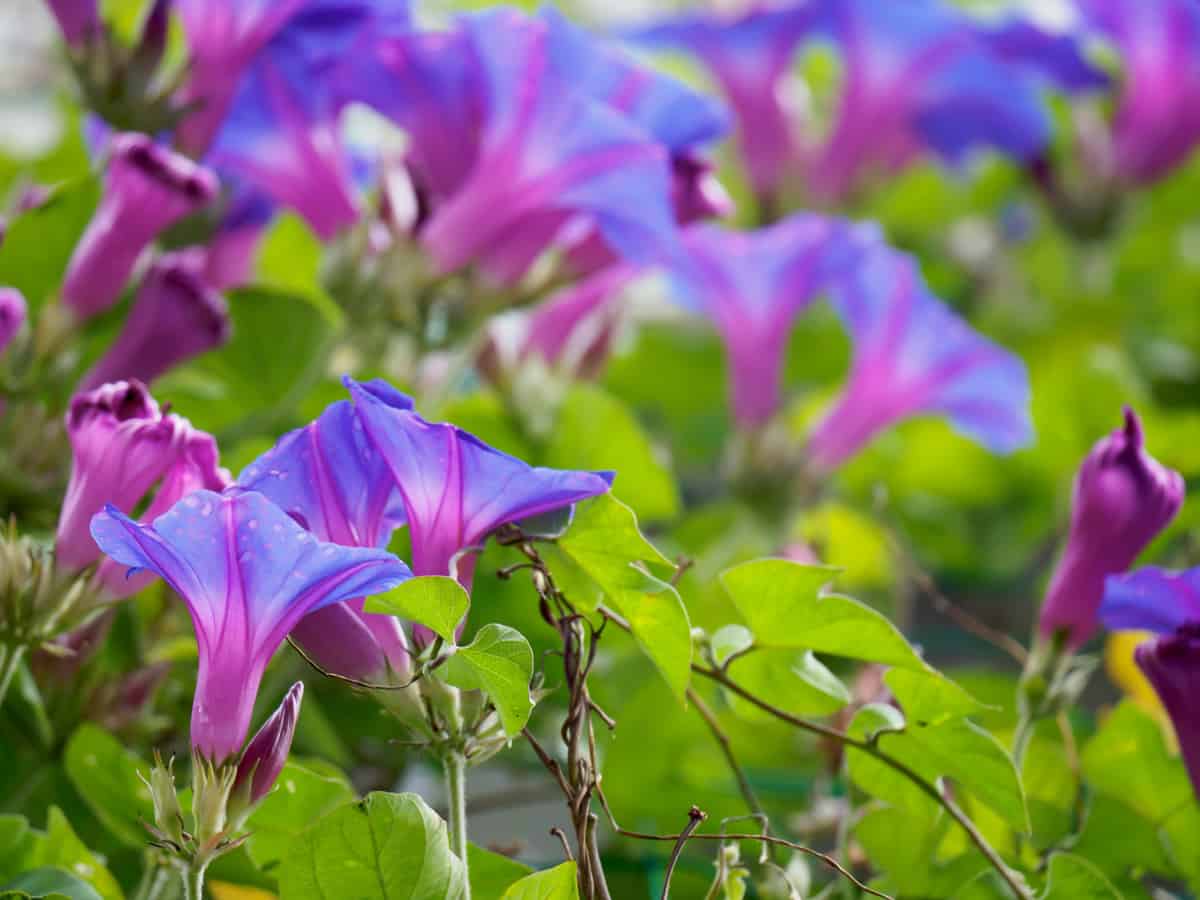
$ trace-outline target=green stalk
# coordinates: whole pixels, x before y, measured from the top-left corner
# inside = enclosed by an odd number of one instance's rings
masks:
[[[451,751],[444,754],[443,761],[448,797],[448,815],[450,847],[452,852],[462,860],[465,875],[466,891],[462,900],[470,900],[466,799],[466,760],[461,752]]]
[[[25,648],[21,646],[0,645],[0,706],[2,706],[10,686],[20,666]]]

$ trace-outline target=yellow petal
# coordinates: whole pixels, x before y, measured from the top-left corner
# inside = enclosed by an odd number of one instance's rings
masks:
[[[1160,723],[1169,746],[1177,747],[1175,736],[1168,716],[1152,686],[1135,662],[1134,651],[1138,645],[1154,638],[1153,633],[1141,631],[1120,631],[1109,634],[1105,650],[1105,666],[1111,681],[1141,708],[1151,715]]]

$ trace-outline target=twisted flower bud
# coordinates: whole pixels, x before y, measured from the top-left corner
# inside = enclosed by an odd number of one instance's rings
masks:
[[[1070,532],[1066,548],[1054,572],[1040,616],[1039,629],[1047,637],[1066,631],[1068,648],[1076,649],[1095,632],[1106,576],[1123,573],[1157,534],[1174,518],[1184,499],[1184,482],[1180,475],[1157,462],[1145,451],[1142,425],[1132,409],[1125,408],[1125,426],[1098,442],[1084,461],[1075,481]]]

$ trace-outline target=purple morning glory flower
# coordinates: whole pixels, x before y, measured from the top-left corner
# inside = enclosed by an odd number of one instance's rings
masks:
[[[167,505],[178,499],[188,485],[220,489],[228,479],[218,465],[214,438],[193,428],[187,420],[173,414],[164,416],[144,385],[136,381],[112,383],[73,397],[65,422],[73,453],[71,473],[61,511],[56,538],[56,559],[62,565],[82,569],[99,559],[100,553],[89,532],[90,519],[108,503],[131,513],[158,483]],[[160,502],[158,512],[166,511]]]
[[[997,453],[1013,452],[1031,441],[1030,392],[1025,364],[1017,357],[976,332],[928,291],[914,259],[882,244],[870,233],[865,236],[872,247],[857,260],[852,277],[840,278],[831,291],[834,308],[848,328],[853,344],[853,362],[846,386],[808,440],[809,461],[817,471],[831,471],[858,452],[883,429],[914,414],[943,413],[955,429]]]
[[[194,254],[181,252],[162,256],[149,270],[137,294],[121,333],[83,380],[80,390],[90,390],[109,382],[133,378],[148,383],[189,359],[224,344],[230,336],[230,317],[225,299],[206,282],[201,271],[203,261]]]
[[[213,200],[218,189],[215,175],[186,158],[168,151],[143,134],[121,134],[111,139],[101,201],[69,262],[62,289],[62,300],[79,318],[87,319],[111,307],[119,298],[143,250],[167,227]]]
[[[235,185],[229,205],[220,221],[216,231],[202,247],[188,249],[201,260],[204,278],[215,290],[224,291],[244,286],[253,280],[257,255],[262,239],[275,214],[275,205],[262,193],[241,185]]]
[[[276,446],[252,463],[239,477],[238,486],[262,493],[318,538],[346,546],[385,547],[394,530],[405,523],[404,505],[386,462],[371,447],[349,400],[331,404],[317,420],[282,437]],[[290,634],[308,656],[326,671],[368,683],[383,683],[392,674],[407,674],[409,662],[406,639],[398,622],[393,616],[364,613],[362,597],[319,609],[304,617]],[[411,407],[411,400],[394,391],[391,400],[402,408]],[[374,389],[384,393],[391,390],[384,382],[373,382]]]
[[[732,411],[739,425],[750,430],[764,424],[780,407],[783,359],[794,320],[853,258],[846,238],[847,226],[835,219],[803,213],[754,232],[737,232],[711,225],[693,226],[684,234],[685,259],[674,272],[675,298],[685,306],[708,317],[723,336],[728,362]]]
[[[238,762],[237,771],[230,795],[230,820],[236,822],[242,819],[269,794],[287,761],[299,716],[304,687],[302,682],[295,682],[276,710],[249,742]]]
[[[503,525],[565,507],[608,491],[612,474],[537,468],[495,449],[452,425],[426,422],[392,391],[377,383],[361,383],[345,378],[371,447],[386,461],[401,494],[411,538],[413,571],[419,575],[456,575],[465,586],[470,586],[474,552],[491,533]]]
[[[1106,580],[1100,616],[1106,626],[1115,629],[1147,630],[1156,633],[1156,638],[1137,646],[1135,660],[1154,688],[1172,721],[1186,767],[1196,794],[1200,798],[1200,568],[1176,573],[1148,566],[1126,575],[1112,575]]]
[[[1192,0],[1139,0],[1130,3],[1117,0],[1081,0],[1080,6],[1087,23],[1115,46],[1123,62],[1123,87],[1113,127],[1114,156],[1118,175],[1132,184],[1150,183],[1185,161],[1200,138],[1200,6]]]
[[[1106,84],[1103,74],[1085,67],[1074,42],[1038,38],[1034,26],[1014,22],[993,33],[942,0],[915,0],[901,4],[883,0],[823,0],[823,24],[841,54],[844,85],[829,136],[809,164],[806,181],[811,194],[833,202],[847,197],[872,170],[895,171],[928,149],[952,164],[962,162],[973,148],[991,147],[1024,163],[1040,153],[1051,139],[1051,121],[1040,90],[1049,81],[1066,90],[1086,90]]]
[[[1122,592],[1105,591],[1106,578],[1125,571],[1148,544],[1173,519],[1183,503],[1185,488],[1182,476],[1158,463],[1146,452],[1141,424],[1133,410],[1126,408],[1124,426],[1099,441],[1085,459],[1075,480],[1070,532],[1064,553],[1055,568],[1039,618],[1039,630],[1048,637],[1065,630],[1070,649],[1082,645],[1097,628],[1097,615],[1103,598],[1108,619],[1120,618]],[[1138,588],[1151,584],[1158,571],[1148,569],[1146,575],[1132,584]],[[1160,588],[1159,596],[1171,593]]]
[[[815,3],[799,3],[777,8],[754,8],[734,19],[691,14],[629,33],[632,40],[645,46],[688,51],[702,60],[716,79],[736,116],[738,138],[753,188],[761,199],[773,198],[799,158],[795,116],[785,100],[785,84],[799,44],[818,22]]]
[[[27,315],[27,308],[25,300],[20,291],[12,288],[0,288],[0,354],[11,343],[24,325]]]
[[[369,81],[375,89],[360,98],[397,122],[409,135],[408,167],[426,212],[418,224],[418,237],[440,271],[452,271],[473,262],[501,284],[518,281],[548,246],[563,239],[567,228],[596,230],[616,255],[646,261],[674,250],[676,235],[671,206],[671,174],[668,150],[629,116],[585,93],[587,85],[559,72],[553,62],[553,40],[547,23],[505,8],[461,17],[452,32],[415,34],[388,44],[378,55],[383,72]]]
[[[135,570],[145,568],[161,576],[186,602],[193,621],[199,649],[199,667],[191,723],[192,746],[200,755],[219,763],[230,760],[243,749],[262,672],[282,641],[304,615],[330,604],[388,590],[409,577],[408,567],[386,551],[373,548],[350,548],[320,541],[261,494],[235,488],[222,494],[202,490],[189,495],[150,525],[138,524],[111,505],[93,519],[92,532],[97,544],[115,561]]]
[[[408,5],[394,0],[295,0],[235,2],[228,0],[180,0],[192,55],[192,77],[185,95],[199,108],[180,125],[179,139],[192,153],[201,154],[219,170],[248,182],[279,203],[297,210],[323,238],[358,220],[358,210],[348,155],[339,135],[340,114],[350,98],[352,78],[361,55],[371,53],[375,42],[409,28]]]
[[[100,33],[103,27],[100,17],[98,0],[48,0],[48,5],[58,24],[67,43],[72,47],[81,47]]]

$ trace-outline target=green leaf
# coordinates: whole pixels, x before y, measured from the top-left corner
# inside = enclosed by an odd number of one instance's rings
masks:
[[[88,883],[61,869],[52,867],[41,867],[23,873],[0,887],[0,897],[9,897],[11,891],[17,896],[55,900],[62,897],[68,900],[104,900]]]
[[[850,692],[838,678],[811,653],[785,649],[758,650],[736,659],[729,668],[729,675],[735,683],[757,697],[794,715],[829,715],[841,709],[851,701]],[[733,708],[741,718],[766,722],[773,717],[729,691],[727,695]]]
[[[147,833],[141,822],[154,822],[152,801],[149,790],[137,773],[149,773],[149,767],[140,759],[126,750],[116,738],[94,725],[86,723],[78,728],[67,743],[64,758],[64,765],[69,778],[92,812],[109,831],[124,843],[139,848],[146,846]]]
[[[58,290],[77,242],[90,220],[99,198],[100,188],[96,178],[89,176],[68,183],[57,189],[46,204],[23,213],[10,222],[0,248],[0,284],[17,288],[25,297],[32,312],[40,308],[46,299]]]
[[[985,707],[960,686],[942,674],[931,670],[921,671],[893,668],[884,673],[884,681],[901,706],[909,720],[926,724],[937,724],[951,718],[961,718],[983,711]]]
[[[469,596],[464,588],[453,578],[446,576],[419,576],[407,580],[385,594],[367,598],[364,608],[367,612],[391,615],[415,621],[425,625],[452,645],[455,641],[455,631],[467,612],[470,604]]]
[[[512,736],[518,734],[528,721],[533,705],[529,687],[533,671],[534,655],[529,643],[519,631],[508,626],[491,623],[483,626],[470,644],[460,647],[444,666],[447,682],[463,689],[484,691],[495,705],[506,733]]]
[[[87,883],[105,900],[120,900],[123,894],[116,880],[99,859],[83,843],[74,832],[69,821],[58,807],[51,806],[48,813],[46,834],[39,841],[32,860],[35,866],[58,868]]]
[[[531,867],[503,855],[486,850],[472,843],[468,845],[469,876],[473,898],[500,897],[506,889],[534,871]]]
[[[575,469],[612,470],[618,472],[617,489],[622,497],[627,498],[642,518],[650,520],[673,519],[679,512],[679,497],[675,482],[669,470],[661,461],[650,440],[633,414],[620,401],[594,385],[578,384],[571,388],[564,402],[546,452],[546,466]]]
[[[1042,900],[1121,900],[1121,896],[1101,871],[1085,859],[1073,854],[1058,852],[1051,855],[1049,865],[1049,874]]]
[[[342,312],[322,287],[320,268],[324,253],[324,246],[305,221],[295,214],[288,212],[278,216],[261,245],[258,255],[258,269],[260,284],[275,291],[300,297],[319,310],[334,325],[340,324]]]
[[[1151,821],[1160,822],[1179,807],[1195,802],[1191,787],[1183,764],[1168,752],[1159,723],[1127,700],[1108,716],[1100,729],[1082,748],[1081,759],[1085,780],[1095,790],[1120,800]]]
[[[291,845],[308,825],[330,811],[355,799],[355,792],[345,777],[326,764],[319,771],[293,760],[285,765],[272,791],[255,810],[246,825],[250,835],[246,844],[247,852],[256,866],[264,869],[276,865],[285,858]]]
[[[1029,824],[1023,791],[1011,758],[996,738],[964,718],[930,726],[907,723],[894,708],[870,704],[860,710],[851,724],[850,733],[860,737],[876,736],[876,747],[921,776],[927,785],[936,785],[937,777],[948,776],[975,798],[999,815],[1013,828],[1022,833],[1028,832]],[[932,798],[914,792],[919,791],[905,776],[861,750],[848,749],[851,778],[864,790],[894,805],[927,812]]]
[[[373,792],[361,801],[333,811],[295,839],[280,871],[280,898],[284,900],[455,900],[465,895],[466,875],[462,862],[450,852],[446,824],[417,795]]]
[[[754,641],[753,633],[743,626],[734,624],[722,627],[711,636],[710,645],[714,659],[718,666],[724,666],[727,660],[736,655],[743,653],[753,645]]]
[[[578,900],[577,871],[575,862],[566,862],[554,868],[528,876],[510,887],[502,896],[501,900]]]
[[[1082,830],[1072,847],[1073,853],[1090,861],[1108,875],[1115,878],[1131,870],[1142,869],[1164,875],[1175,874],[1168,859],[1154,823],[1144,818],[1119,799],[1102,794],[1095,794],[1091,798]]]
[[[324,370],[326,349],[336,333],[337,324],[322,307],[299,295],[258,288],[248,288],[228,294],[233,336],[227,344],[171,372],[157,383],[155,395],[184,411],[197,427],[236,438],[270,431],[285,422],[288,412],[298,405],[306,389],[316,382]]]
[[[690,681],[693,648],[690,623],[685,606],[677,590],[667,583],[658,581],[656,590],[646,591],[624,590],[610,596],[613,606],[626,620],[630,626],[635,641],[654,664],[677,698],[683,699]]]
[[[0,815],[0,883],[22,871],[31,867],[31,860],[37,844],[37,836],[24,816],[12,814]]]
[[[603,494],[577,504],[574,518],[568,531],[557,543],[557,547],[594,580],[607,597],[625,590],[642,591],[657,580],[636,563],[670,565],[669,561],[640,533],[634,511],[610,494]]]
[[[640,533],[633,510],[606,493],[578,505],[570,529],[554,544],[544,546],[544,557],[559,587],[578,608],[592,610],[604,599],[629,622],[636,642],[656,666],[676,695],[681,699],[689,682],[692,653],[691,627],[687,611],[676,588],[651,574],[645,565],[670,566],[666,558]]]
[[[847,597],[820,593],[822,586],[830,581],[836,571],[825,567],[807,566],[784,560],[766,559],[745,563],[721,573],[721,581],[738,611],[762,646],[804,649],[925,671],[929,669],[894,625],[874,609]]]

